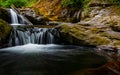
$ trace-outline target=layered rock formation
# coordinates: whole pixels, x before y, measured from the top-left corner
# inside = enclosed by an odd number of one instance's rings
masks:
[[[71,22],[75,23],[80,21],[80,19],[81,9],[76,9],[78,10],[71,8],[62,8],[61,4],[61,0],[46,0],[44,1],[40,0],[33,6],[35,7],[33,7],[37,14],[43,15],[45,17],[49,18],[50,20],[57,21]]]

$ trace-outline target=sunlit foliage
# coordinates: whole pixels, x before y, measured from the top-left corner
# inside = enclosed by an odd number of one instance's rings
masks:
[[[38,0],[0,0],[0,5],[1,7],[5,7],[9,8],[12,4],[16,6],[17,7],[28,6],[33,4],[31,3],[34,3]]]

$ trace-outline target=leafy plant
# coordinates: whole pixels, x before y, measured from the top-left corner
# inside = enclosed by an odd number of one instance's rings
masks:
[[[120,6],[120,0],[106,0],[107,2],[118,5]]]
[[[66,7],[74,7],[78,8],[82,6],[82,0],[62,0],[61,4],[63,8]]]
[[[79,8],[83,8],[86,7],[87,3],[91,0],[62,0],[61,3],[61,5],[63,8],[68,7],[77,8],[75,9]]]
[[[9,8],[11,4],[15,5],[17,7],[25,6],[25,5],[27,1],[25,0],[4,0],[6,1],[2,1],[0,4],[1,6]]]

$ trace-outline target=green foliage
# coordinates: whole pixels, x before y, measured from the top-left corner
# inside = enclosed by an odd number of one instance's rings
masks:
[[[15,5],[16,7],[29,6],[33,4],[31,3],[34,3],[38,0],[2,0],[0,1],[0,5],[1,7],[5,7],[9,8],[11,4],[12,6],[12,4]]]
[[[27,7],[31,6],[37,2],[39,0],[27,0],[26,6],[29,6]]]
[[[120,3],[120,0],[106,0],[109,2],[116,3]]]
[[[25,0],[6,0],[1,2],[0,1],[0,6],[9,8],[11,4],[15,5],[17,7],[25,6],[25,5],[27,1]]]
[[[62,0],[62,3],[61,3],[63,7],[81,7],[82,6],[81,3],[82,5],[82,0]]]
[[[120,6],[120,0],[105,0],[109,3],[115,4],[119,6]]]
[[[75,9],[80,8],[82,7],[82,8],[86,7],[87,3],[91,0],[62,0],[61,3],[61,5],[63,8],[68,7],[77,8]]]
[[[9,34],[11,30],[11,26],[3,20],[1,18],[0,21],[0,38],[4,38],[5,37]]]

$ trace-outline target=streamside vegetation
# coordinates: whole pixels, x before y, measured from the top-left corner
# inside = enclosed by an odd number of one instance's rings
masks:
[[[11,5],[12,4],[16,6],[17,7],[21,7],[25,6],[26,7],[31,6],[39,0],[0,0],[0,7],[4,7],[9,8]]]
[[[78,9],[82,7],[85,7],[87,3],[91,1],[92,0],[63,0],[61,1],[61,5],[63,8],[68,7]]]
[[[63,8],[67,8],[66,7],[78,9],[82,7],[82,8],[86,8],[88,3],[91,1],[97,1],[104,2],[102,1],[106,2],[105,1],[109,3],[116,4],[120,6],[120,0],[63,0],[61,1],[61,5]]]

